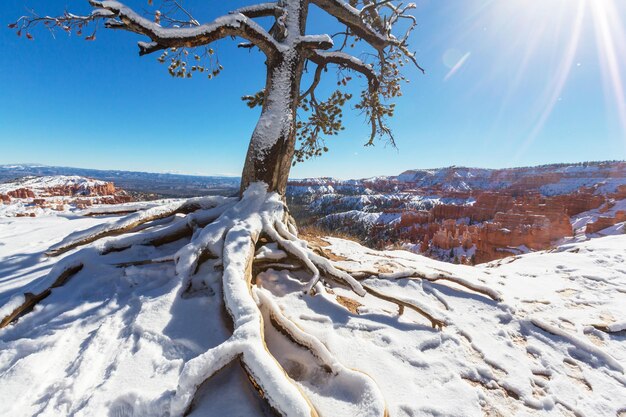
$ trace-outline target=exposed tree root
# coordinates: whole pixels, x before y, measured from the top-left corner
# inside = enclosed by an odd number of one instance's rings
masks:
[[[160,264],[167,263],[173,263],[174,261],[173,259],[165,258],[161,259],[150,259],[135,261],[112,264],[115,266],[120,268],[124,268],[132,266],[140,266]]]
[[[384,294],[369,286],[363,284],[363,288],[370,294],[380,299],[396,304],[399,309],[399,315],[402,315],[405,307],[415,311],[429,320],[433,328],[442,329],[447,323],[445,319],[440,317],[436,317],[432,312],[428,311],[427,307],[418,305],[417,303],[405,300],[399,298]]]
[[[287,338],[310,352],[321,367],[331,374],[342,376],[356,382],[367,391],[369,415],[384,416],[388,414],[383,396],[371,377],[341,365],[320,341],[300,328],[283,313],[267,290],[257,287],[255,279],[258,273],[266,269],[292,270],[306,268],[313,275],[303,289],[311,295],[323,291],[322,280],[331,281],[347,288],[361,296],[368,294],[398,306],[401,315],[406,307],[427,318],[433,327],[442,329],[447,320],[426,305],[386,294],[370,285],[364,285],[355,278],[370,278],[374,275],[384,278],[418,278],[430,281],[448,280],[498,300],[500,295],[492,290],[456,277],[429,275],[415,271],[397,274],[370,274],[371,271],[358,271],[353,274],[334,265],[323,249],[317,252],[297,236],[297,230],[279,194],[267,194],[263,186],[255,184],[248,188],[241,200],[218,198],[194,199],[186,203],[152,208],[132,214],[110,224],[98,226],[72,235],[53,247],[48,254],[54,256],[90,244],[59,262],[49,274],[54,283],[40,294],[26,294],[23,303],[2,321],[0,327],[5,326],[32,309],[35,304],[48,296],[53,289],[64,284],[95,256],[122,251],[136,245],[160,246],[187,237],[191,239],[175,253],[161,258],[113,263],[118,268],[173,262],[181,283],[181,294],[191,287],[195,276],[201,277],[201,266],[210,259],[214,268],[222,270],[222,292],[225,309],[232,320],[232,335],[223,343],[188,361],[182,369],[176,391],[169,394],[170,416],[179,416],[190,412],[198,387],[233,360],[238,359],[254,387],[276,413],[283,416],[317,416],[318,412],[301,389],[289,376],[267,348],[264,331],[264,316]],[[255,251],[261,235],[265,246]]]
[[[605,324],[591,324],[592,327],[598,330],[608,334],[626,334],[626,330],[624,329],[614,329],[610,327],[612,326]]]
[[[209,249],[213,254],[220,245],[224,270],[222,277],[224,304],[233,321],[233,335],[224,343],[193,359],[186,363],[181,374],[177,391],[171,400],[171,415],[179,415],[185,412],[191,403],[197,389],[203,382],[236,357],[240,357],[241,363],[256,389],[276,412],[284,416],[318,416],[317,412],[310,402],[289,377],[269,351],[265,343],[263,317],[252,289],[252,268],[255,244],[264,228],[264,223],[261,214],[269,208],[274,208],[278,201],[267,199],[264,191],[251,186],[246,192],[241,202],[232,209],[239,215],[236,224],[229,224],[231,219],[228,213],[214,223],[216,232],[224,238],[221,242],[203,233],[187,247],[180,251],[178,255],[184,262],[180,271],[189,279],[188,270],[197,264],[199,252]],[[282,211],[267,211],[275,216],[282,216]]]
[[[254,292],[258,299],[262,309],[269,315],[272,325],[294,343],[308,350],[316,359],[319,365],[329,373],[335,375],[342,373],[349,374],[352,378],[357,379],[362,386],[364,386],[368,393],[367,397],[371,399],[368,407],[372,415],[388,416],[388,411],[384,399],[380,389],[372,378],[363,372],[347,368],[339,362],[336,359],[324,344],[320,342],[317,338],[306,332],[284,314],[280,308],[273,300],[267,290],[260,288],[254,288]]]
[[[545,322],[537,318],[530,318],[530,323],[534,326],[548,333],[563,339],[578,349],[599,359],[601,364],[605,364],[610,368],[620,373],[625,374],[624,366],[612,356],[596,346],[582,339],[575,336],[560,328]]]
[[[129,215],[112,224],[107,224],[76,233],[56,245],[52,246],[46,255],[51,256],[57,256],[76,248],[93,242],[102,238],[109,236],[116,236],[131,231],[139,226],[149,222],[162,219],[179,214],[188,214],[198,210],[219,206],[226,199],[218,197],[212,197],[210,198],[201,198],[193,199],[180,203],[172,203],[162,206],[155,207]]]
[[[447,281],[452,282],[475,292],[486,296],[496,301],[502,301],[502,297],[499,292],[489,287],[469,281],[463,278],[449,275],[445,275],[442,273],[430,274],[420,271],[410,270],[394,273],[387,273],[379,274],[378,277],[382,279],[414,279],[416,278],[432,282],[440,281]]]
[[[0,321],[0,328],[3,328],[15,321],[25,314],[31,311],[35,306],[38,303],[50,295],[53,289],[62,286],[69,281],[71,277],[78,273],[83,268],[83,264],[81,263],[66,268],[61,271],[50,287],[39,293],[35,294],[29,292],[24,294],[24,302]]]
[[[336,266],[335,268],[344,272],[348,273],[355,279],[361,281],[372,278],[389,279],[419,279],[431,282],[442,281],[447,281],[455,283],[470,290],[484,295],[498,302],[502,301],[502,297],[499,292],[489,287],[469,281],[463,278],[450,275],[445,271],[434,269],[438,272],[434,274],[429,274],[425,272],[412,269],[408,269],[400,272],[384,273],[371,269],[351,270],[342,266]],[[326,251],[320,251],[321,255],[326,255]]]
[[[23,294],[23,300],[12,312],[1,318],[0,328],[5,327],[33,309],[35,305],[50,295],[52,289],[62,286],[74,275],[81,270],[89,258],[95,254],[101,255],[124,250],[134,245],[157,245],[180,239],[182,230],[188,230],[191,234],[192,225],[200,225],[209,223],[234,204],[226,199],[219,198],[215,201],[223,200],[227,202],[211,209],[199,210],[158,229],[135,234],[122,235],[109,239],[103,239],[102,230],[119,230],[119,225],[131,222],[136,222],[136,215],[141,214],[143,219],[150,217],[154,221],[153,213],[149,215],[136,213],[128,217],[123,218],[111,225],[99,226],[71,235],[57,246],[65,252],[79,246],[85,245],[89,242],[96,242],[94,247],[87,247],[69,256],[56,264],[47,277],[52,283],[48,288],[36,294],[29,293]],[[113,266],[124,267],[157,263],[172,262],[173,258],[156,259],[118,264]],[[190,204],[176,204],[181,210],[186,211],[196,207],[199,201],[214,204],[213,200],[192,199]],[[63,253],[58,251],[55,256]],[[145,220],[144,224],[151,220]]]

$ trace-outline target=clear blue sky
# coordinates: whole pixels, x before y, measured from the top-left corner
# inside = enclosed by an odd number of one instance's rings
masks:
[[[360,177],[398,173],[407,169],[459,165],[483,167],[502,167],[591,160],[626,159],[626,0],[417,0],[419,28],[414,32],[413,47],[427,75],[409,69],[411,81],[400,100],[392,123],[399,150],[380,144],[374,148],[363,148],[368,131],[361,118],[355,111],[346,116],[347,131],[328,142],[332,151],[321,158],[296,166],[291,177],[315,176]],[[224,41],[215,46],[225,70],[217,79],[173,80],[154,56],[138,57],[136,43],[140,36],[101,29],[94,43],[60,34],[54,40],[45,30],[34,31],[35,41],[20,39],[6,26],[24,13],[26,5],[44,13],[62,12],[66,3],[77,11],[87,11],[86,1],[8,0],[0,1],[0,164],[23,162],[94,168],[211,174],[239,174],[258,112],[248,109],[239,98],[263,87],[264,69],[260,53],[237,49],[234,41]],[[236,2],[188,0],[184,3],[204,18],[216,17]],[[313,27],[328,27],[317,12],[312,14]],[[128,2],[147,9],[146,0]]]

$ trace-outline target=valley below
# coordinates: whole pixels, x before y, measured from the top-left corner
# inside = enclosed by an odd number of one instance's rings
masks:
[[[560,243],[583,240],[591,237],[624,232],[626,217],[626,162],[601,162],[597,163],[549,165],[537,167],[494,170],[453,167],[429,170],[408,171],[396,176],[344,181],[326,178],[291,181],[288,195],[291,206],[296,208],[296,216],[305,224],[313,224],[327,233],[341,233],[354,236],[367,245],[379,249],[404,249],[443,261],[473,265],[533,251],[549,249]]]
[[[398,175],[355,180],[341,180],[330,178],[295,179],[290,181],[287,192],[288,205],[299,224],[311,233],[348,237],[374,249],[403,249],[445,262],[473,265],[530,252],[550,249],[559,244],[626,232],[626,161],[609,161],[504,169],[486,169],[455,167],[407,171]],[[87,170],[67,168],[18,165],[0,167],[0,178],[13,178],[0,185],[0,216],[38,216],[52,213],[88,213],[94,205],[107,205],[135,201],[152,201],[153,205],[164,198],[211,195],[235,195],[238,185],[237,178],[211,177]],[[83,178],[80,173],[94,175]]]

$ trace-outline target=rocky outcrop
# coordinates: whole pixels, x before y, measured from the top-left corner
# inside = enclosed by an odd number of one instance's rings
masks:
[[[512,195],[507,193],[489,192],[482,192],[476,196],[476,202],[468,210],[467,216],[474,222],[482,222],[491,219],[499,212],[506,212],[512,209],[515,201]]]
[[[113,183],[107,182],[106,183],[82,184],[76,184],[43,188],[37,194],[44,197],[63,196],[69,197],[78,196],[114,196],[116,193],[116,189]]]
[[[573,216],[583,212],[595,209],[601,207],[607,200],[607,196],[596,194],[590,191],[583,191],[577,193],[567,194],[553,197],[550,201],[554,202],[554,205],[563,207],[563,208],[568,216]]]
[[[7,195],[10,197],[23,199],[30,198],[34,198],[35,194],[33,190],[26,188],[19,188],[8,192]]]
[[[617,211],[613,217],[607,216],[602,216],[598,218],[593,222],[586,225],[585,232],[587,234],[592,234],[597,233],[601,231],[618,223],[625,222],[626,220],[626,211],[620,211]]]
[[[19,203],[18,207],[22,207],[17,211],[9,210],[10,215],[30,216],[42,211],[39,209],[59,211],[65,211],[70,208],[83,209],[93,205],[102,204],[118,204],[133,201],[132,197],[122,190],[118,190],[113,183],[109,182],[93,180],[76,176],[68,177],[61,176],[57,177],[32,177],[24,178],[13,183],[0,184],[0,201],[5,205]]]
[[[610,197],[616,200],[626,199],[626,184],[624,184],[618,186],[616,192],[610,195]]]
[[[441,204],[428,211],[404,212],[397,227],[396,239],[419,243],[420,252],[428,254],[441,250],[461,248],[467,253],[474,247],[475,251],[472,261],[477,263],[486,262],[529,250],[543,250],[550,247],[561,238],[574,235],[570,219],[570,213],[578,213],[582,210],[596,208],[606,201],[606,197],[575,193],[567,196],[547,197],[532,193],[519,197],[515,197],[508,193],[487,192],[479,194],[473,206],[457,206],[449,204]],[[468,220],[473,224],[467,225]]]
[[[466,207],[461,205],[441,204],[436,206],[431,210],[434,220],[455,219],[462,218],[466,216]]]
[[[378,248],[405,245],[428,256],[444,260],[462,260],[464,256],[474,262],[485,262],[525,251],[548,249],[563,238],[573,235],[570,219],[582,213],[599,209],[606,214],[611,210],[611,199],[619,200],[626,199],[626,162],[619,161],[573,164],[561,164],[496,170],[456,167],[407,171],[396,177],[379,177],[363,180],[310,179],[293,182],[292,187],[302,193],[306,192],[314,212],[324,216],[350,211],[364,213],[363,219],[372,213],[400,215],[399,221],[391,223],[382,221],[358,229],[359,236],[366,234],[366,243]],[[612,224],[618,220],[602,219],[596,224],[588,225],[587,230],[595,230]]]

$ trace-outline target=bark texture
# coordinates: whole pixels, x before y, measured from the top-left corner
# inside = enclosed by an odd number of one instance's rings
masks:
[[[265,91],[268,92],[264,102],[262,112],[250,142],[242,175],[241,193],[252,183],[260,181],[268,184],[268,190],[277,192],[284,196],[295,147],[296,133],[295,123],[298,97],[300,90],[300,83],[304,61],[300,53],[295,50],[276,58],[275,62],[268,63]]]

